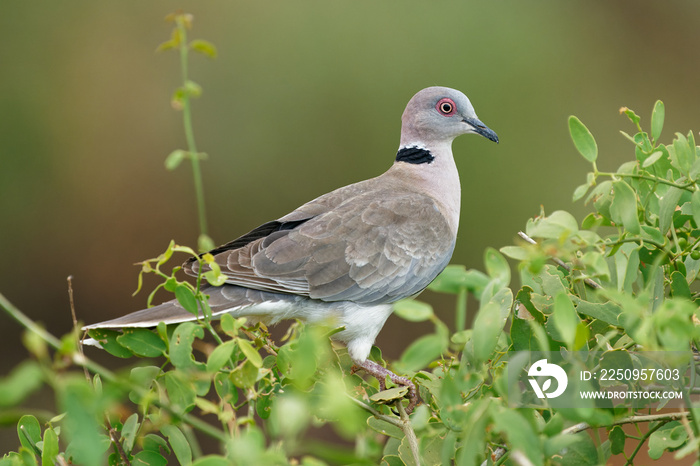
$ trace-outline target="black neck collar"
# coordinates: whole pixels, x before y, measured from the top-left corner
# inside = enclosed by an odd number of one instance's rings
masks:
[[[396,156],[396,162],[404,162],[414,164],[430,164],[434,159],[434,157],[429,150],[416,146],[409,147],[404,147],[400,148]]]

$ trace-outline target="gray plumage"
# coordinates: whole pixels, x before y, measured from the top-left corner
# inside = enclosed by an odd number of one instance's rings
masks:
[[[346,327],[334,337],[346,343],[351,357],[360,365],[365,364],[372,344],[390,314],[394,301],[419,294],[447,265],[454,249],[459,221],[460,199],[459,178],[450,147],[454,138],[462,134],[475,133],[497,142],[496,134],[479,121],[469,101],[460,91],[442,87],[431,87],[418,92],[409,102],[403,115],[399,154],[411,154],[404,159],[400,157],[383,175],[338,189],[307,203],[290,213],[212,251],[228,281],[221,287],[205,287],[214,315],[254,316],[270,323],[296,317],[311,322],[333,320],[336,325]],[[174,300],[157,306],[84,328],[152,327],[159,322],[174,323],[193,320],[194,316],[185,310]],[[198,262],[190,259],[184,266],[185,273],[197,276]]]

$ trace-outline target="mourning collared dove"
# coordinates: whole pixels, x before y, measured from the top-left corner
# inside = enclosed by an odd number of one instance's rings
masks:
[[[272,324],[284,319],[300,319],[311,323],[331,320],[343,329],[333,337],[345,343],[350,356],[357,365],[383,382],[387,375],[395,383],[409,387],[409,411],[417,403],[417,392],[412,382],[367,359],[375,339],[392,311],[392,303],[418,294],[429,285],[450,261],[455,245],[459,221],[461,188],[451,148],[453,141],[458,135],[476,133],[498,143],[497,135],[479,120],[468,98],[459,91],[444,87],[429,87],[418,92],[409,102],[402,116],[400,145],[393,166],[377,177],[340,188],[314,199],[281,218],[264,224],[244,235],[211,251],[227,280],[223,286],[204,285],[203,292],[208,294],[213,316],[229,313],[235,316],[251,316]],[[170,324],[193,320],[195,316],[174,300],[115,319],[86,326],[85,329],[156,326],[160,322]],[[184,264],[185,273],[195,276],[199,273],[199,261],[192,259]]]

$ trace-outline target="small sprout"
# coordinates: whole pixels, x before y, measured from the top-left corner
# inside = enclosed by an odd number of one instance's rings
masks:
[[[201,39],[197,39],[190,42],[189,47],[194,51],[198,52],[207,56],[213,59],[217,57],[218,53],[216,47],[211,42]]]
[[[172,152],[166,157],[165,162],[165,166],[167,170],[171,171],[177,168],[181,163],[187,156],[187,152],[181,149],[177,149]]]

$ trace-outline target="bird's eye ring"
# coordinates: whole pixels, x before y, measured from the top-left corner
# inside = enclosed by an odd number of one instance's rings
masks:
[[[436,104],[436,108],[441,115],[447,116],[451,116],[455,113],[456,109],[456,105],[455,105],[454,101],[448,98],[443,98]]]

